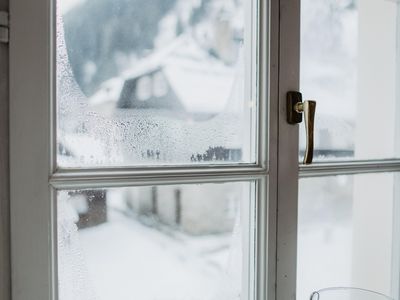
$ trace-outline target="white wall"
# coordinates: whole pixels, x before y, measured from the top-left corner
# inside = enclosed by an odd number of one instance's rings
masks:
[[[397,130],[396,117],[396,65],[397,5],[395,1],[372,0],[361,0],[357,2],[359,13],[358,66],[358,87],[357,116],[355,146],[355,154],[357,159],[384,158],[392,158],[396,149],[395,138]],[[382,292],[386,294],[392,294],[392,259],[394,184],[395,176],[384,174],[356,175],[354,180],[353,217],[353,286],[362,287]]]

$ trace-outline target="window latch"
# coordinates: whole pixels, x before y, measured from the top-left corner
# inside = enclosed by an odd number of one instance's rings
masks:
[[[5,11],[0,11],[0,43],[8,43],[9,41],[9,13]]]
[[[316,101],[311,100],[307,100],[303,102],[301,93],[292,91],[287,93],[287,122],[290,124],[296,124],[302,122],[302,114],[304,114],[306,133],[306,148],[304,157],[303,164],[311,164],[313,159],[314,145],[314,121],[315,117]]]

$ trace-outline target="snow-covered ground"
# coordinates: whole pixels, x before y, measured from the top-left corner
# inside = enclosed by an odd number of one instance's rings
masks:
[[[68,203],[69,199],[65,191],[59,194],[59,264],[60,300],[96,300],[128,300],[132,299],[147,300],[209,300],[224,299],[228,300],[241,299],[242,279],[248,275],[242,273],[242,248],[246,246],[242,241],[240,224],[237,220],[232,231],[224,234],[214,234],[195,236],[186,234],[176,228],[163,226],[156,222],[144,222],[142,217],[135,216],[127,210],[122,193],[117,189],[107,191],[108,221],[100,225],[78,230],[75,225],[77,218],[77,211]],[[337,203],[337,199],[323,196],[327,191],[320,188],[321,182],[315,190],[313,183],[304,185],[300,206],[298,250],[298,299],[308,299],[312,291],[331,286],[351,286],[352,227],[351,218],[351,205],[341,206],[335,205],[326,211],[318,202]],[[314,194],[314,198],[310,198],[309,192]]]
[[[119,215],[109,222],[96,228],[81,230],[79,233],[89,272],[88,273],[93,285],[97,299],[107,300],[116,299],[147,299],[151,300],[162,299],[168,300],[189,299],[216,299],[218,294],[222,292],[226,271],[224,267],[228,262],[229,256],[229,236],[213,236],[196,238],[186,237],[178,238],[148,227],[134,220]]]
[[[300,228],[298,238],[298,253],[297,276],[297,299],[308,300],[312,292],[328,287],[347,287],[352,286],[351,277],[352,236],[351,223],[347,223],[341,224],[316,224],[311,228]]]
[[[115,204],[120,202],[120,195],[116,192],[109,195],[108,222],[94,227],[77,230],[74,223],[77,219],[76,213],[69,204],[66,194],[60,196],[59,213],[59,272],[60,300],[94,299],[99,300],[128,300],[132,299],[149,300],[194,300],[239,299],[241,291],[241,241],[240,228],[236,225],[231,233],[210,235],[192,236],[170,228],[146,225],[138,219],[128,215]]]
[[[353,211],[353,178],[349,176],[329,177],[301,179],[299,183],[298,232],[297,299],[308,300],[312,292],[326,287],[345,286],[352,286],[352,258],[354,254],[352,250]]]

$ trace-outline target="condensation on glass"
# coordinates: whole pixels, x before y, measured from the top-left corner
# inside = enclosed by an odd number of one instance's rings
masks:
[[[399,110],[399,51],[398,44],[399,28],[399,1],[353,0],[328,0],[324,1],[304,0],[301,4],[301,58],[300,89],[305,99],[314,99],[318,102],[315,122],[315,161],[334,160],[400,158],[400,128],[398,120]],[[300,157],[302,157],[305,148],[304,125],[300,125]]]
[[[60,300],[91,300],[138,299],[145,300],[177,300],[252,299],[249,277],[254,265],[255,182],[237,182],[236,183],[151,186],[105,189],[58,191],[58,275]]]
[[[57,162],[59,167],[77,167],[159,165],[256,163],[256,115],[257,105],[255,87],[254,52],[256,48],[251,31],[251,1],[233,0],[109,0],[102,1],[83,0],[58,0],[57,40]]]
[[[375,292],[367,292],[351,289],[334,289],[323,292],[319,300],[330,299],[380,299],[375,293],[381,293],[395,299],[399,297],[400,237],[400,207],[399,203],[400,195],[400,175],[396,173],[380,173],[376,174],[345,175],[317,178],[305,178],[300,180],[298,219],[297,293],[297,299],[309,299],[313,292],[323,289],[334,287],[360,288]]]

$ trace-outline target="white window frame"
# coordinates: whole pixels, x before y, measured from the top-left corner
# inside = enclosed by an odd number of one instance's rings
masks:
[[[256,92],[259,99],[258,164],[226,165],[212,167],[198,166],[193,167],[141,168],[81,169],[57,170],[55,162],[55,101],[54,74],[55,58],[53,45],[55,41],[55,9],[53,0],[12,0],[11,5],[10,70],[10,150],[12,270],[12,300],[57,300],[56,209],[55,205],[56,189],[79,188],[96,188],[161,184],[200,183],[247,180],[257,180],[257,208],[256,263],[255,269],[256,299],[283,300],[296,299],[297,218],[298,178],[306,177],[400,171],[400,160],[381,160],[326,163],[298,167],[298,125],[289,125],[286,121],[286,92],[299,90],[300,32],[300,1],[286,0],[259,0],[258,63],[257,69],[259,88]]]
[[[278,231],[278,235],[287,236],[283,240],[278,237],[278,249],[281,253],[278,269],[276,263],[277,235],[277,195],[296,187],[297,162],[291,166],[280,154],[293,154],[296,149],[288,151],[285,143],[278,142],[278,130],[287,130],[296,137],[298,132],[283,122],[282,99],[286,99],[285,91],[287,87],[277,83],[285,77],[279,71],[279,29],[279,0],[258,0],[258,18],[259,30],[257,36],[252,35],[252,41],[259,40],[257,73],[259,82],[257,93],[259,98],[258,163],[237,165],[149,168],[66,169],[60,170],[56,169],[55,90],[55,6],[52,0],[29,1],[25,0],[13,0],[11,4],[12,30],[10,41],[10,168],[12,264],[12,300],[57,300],[57,246],[56,189],[77,188],[115,187],[141,185],[214,182],[253,180],[257,182],[257,213],[255,282],[257,287],[256,299],[288,299],[285,295],[295,293],[295,239],[296,233]],[[282,229],[287,221],[296,228],[295,220],[285,217],[286,204],[282,202],[280,206],[282,217]],[[287,203],[291,205],[297,200],[297,190],[293,189],[289,196],[292,200]],[[291,174],[283,187],[278,186],[279,179]],[[286,150],[278,154],[278,147]],[[285,167],[280,171],[280,163]],[[294,146],[295,140],[288,143]],[[297,79],[294,75],[293,82]]]

